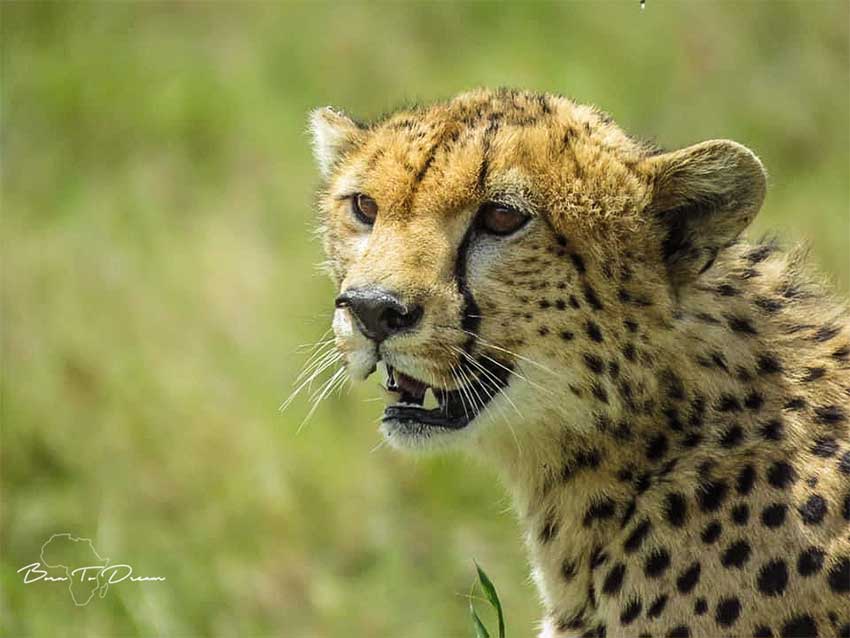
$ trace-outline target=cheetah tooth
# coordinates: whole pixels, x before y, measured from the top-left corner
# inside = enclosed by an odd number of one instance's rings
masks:
[[[422,407],[427,410],[431,410],[440,407],[439,401],[438,401],[434,392],[433,388],[428,387],[425,393]]]

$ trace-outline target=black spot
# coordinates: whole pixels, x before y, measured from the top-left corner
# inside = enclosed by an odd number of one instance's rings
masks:
[[[774,374],[782,371],[782,365],[776,357],[775,355],[769,353],[765,353],[758,356],[757,361],[757,365],[759,373],[764,374]]]
[[[806,401],[801,397],[794,397],[786,402],[783,407],[785,410],[794,411],[800,410],[806,407]]]
[[[546,299],[541,299],[539,302],[539,307],[544,310],[549,308],[551,307],[551,303]]]
[[[720,440],[720,444],[727,449],[730,448],[735,447],[740,444],[743,438],[744,434],[742,427],[736,424],[727,428],[721,433]]]
[[[567,244],[567,240],[565,236],[559,233],[557,233],[555,238],[558,245],[562,246],[566,246]]]
[[[702,440],[702,435],[695,432],[690,432],[682,441],[682,446],[689,448],[693,448],[697,446]]]
[[[773,419],[760,426],[759,431],[760,435],[765,439],[771,441],[781,441],[784,435],[784,427],[782,422],[778,419]]]
[[[668,448],[668,438],[663,434],[657,434],[648,441],[646,451],[646,456],[649,461],[657,461],[663,457],[666,453]]]
[[[742,468],[737,477],[736,488],[738,494],[745,496],[750,493],[754,485],[756,478],[756,472],[753,465],[749,464]]]
[[[550,511],[546,516],[543,524],[539,533],[539,541],[542,543],[549,543],[557,535],[559,528],[559,524],[555,517],[554,512]]]
[[[850,638],[850,623],[845,623],[839,630],[839,638]]]
[[[819,547],[811,546],[800,553],[797,563],[797,569],[799,574],[804,577],[809,577],[819,572],[823,566],[825,556],[825,552]]]
[[[645,562],[644,571],[647,577],[652,578],[656,578],[663,574],[670,566],[670,556],[668,551],[662,548],[657,548],[650,553]]]
[[[566,581],[570,581],[575,577],[577,570],[576,562],[566,559],[562,562],[561,569],[561,575]]]
[[[844,345],[838,349],[833,352],[831,356],[836,359],[840,361],[846,361],[850,356],[850,345]],[[848,623],[847,627],[850,627]]]
[[[592,550],[590,558],[590,564],[591,570],[594,570],[603,564],[608,560],[608,556],[606,552],[602,548],[597,546]]]
[[[817,625],[815,621],[810,615],[804,614],[792,618],[783,625],[782,630],[782,638],[817,638],[818,634]]]
[[[746,525],[749,519],[749,506],[745,503],[736,505],[732,510],[731,515],[732,521],[738,525]]]
[[[821,367],[811,368],[812,367],[804,369],[806,370],[806,376],[802,379],[804,383],[805,382],[810,382],[815,381],[823,377],[826,371],[825,368]]]
[[[662,378],[667,390],[668,396],[674,400],[685,400],[685,389],[682,380],[673,371],[668,369],[663,372]]]
[[[616,438],[620,440],[630,440],[632,437],[632,429],[630,423],[624,420],[618,423],[613,433]]]
[[[666,634],[667,638],[690,638],[690,631],[688,626],[684,625],[680,625],[673,628]]]
[[[696,495],[701,509],[705,512],[711,512],[715,511],[721,507],[726,497],[728,491],[728,487],[726,483],[722,481],[718,481],[708,480],[700,485],[697,490]]]
[[[811,452],[816,455],[825,458],[833,457],[838,451],[838,445],[834,437],[822,437],[817,439],[816,439],[811,449]]]
[[[721,562],[724,567],[729,568],[740,568],[744,566],[750,558],[751,552],[751,546],[744,540],[740,540],[731,544],[726,548],[721,557]]]
[[[597,374],[602,374],[605,368],[604,362],[601,358],[596,355],[589,353],[584,353],[583,356],[584,362],[587,368],[593,372]]]
[[[614,501],[609,498],[604,498],[593,502],[586,512],[583,521],[583,525],[587,527],[591,526],[595,520],[604,520],[612,517],[616,510],[616,505]]]
[[[565,632],[568,630],[574,630],[583,628],[585,624],[584,615],[585,611],[584,608],[569,616],[563,617],[557,622],[558,631]]]
[[[701,572],[701,566],[699,562],[695,562],[677,578],[676,582],[677,590],[682,594],[687,594],[692,591],[699,581]]]
[[[666,498],[664,512],[667,520],[673,527],[681,527],[685,522],[687,515],[687,503],[685,497],[680,493],[669,493]]]
[[[639,326],[635,321],[626,319],[628,320],[624,320],[624,324],[628,331],[632,333],[636,333],[639,327]]]
[[[838,469],[844,474],[850,475],[850,451],[846,451],[842,456],[839,462]]]
[[[570,253],[569,257],[578,273],[583,274],[587,271],[586,270],[585,263],[581,255],[574,253]]]
[[[557,299],[555,303],[555,307],[559,310],[565,310],[566,308],[566,302],[562,299]]]
[[[819,423],[828,424],[833,424],[845,421],[847,417],[845,411],[839,405],[830,405],[815,408],[816,419]]]
[[[649,533],[651,529],[651,524],[648,520],[644,520],[637,525],[624,542],[623,548],[625,552],[630,554],[636,552],[641,546]]]
[[[741,608],[740,601],[735,597],[728,597],[720,600],[717,605],[715,611],[715,619],[718,625],[725,627],[730,627],[736,622],[740,614]]]
[[[718,401],[717,410],[721,412],[740,412],[742,409],[740,402],[735,396],[727,394],[722,396]]]
[[[845,496],[843,500],[842,511],[842,516],[845,520],[850,521],[850,491]]]
[[[799,508],[800,515],[804,523],[808,525],[817,525],[821,523],[826,515],[828,509],[826,501],[822,496],[815,494],[809,497]]]
[[[668,426],[672,431],[682,431],[683,427],[677,408],[669,407],[663,410]]]
[[[574,333],[568,330],[564,330],[560,332],[560,336],[563,340],[568,341],[570,341],[574,339]]]
[[[541,336],[545,336],[549,334],[549,330],[547,326],[542,326],[538,328],[538,332]]]
[[[778,489],[783,489],[789,487],[797,480],[797,476],[793,467],[788,463],[784,461],[777,461],[768,468],[766,475],[768,482],[774,487]]]
[[[664,594],[659,596],[654,600],[650,606],[647,611],[647,618],[655,618],[659,617],[662,613],[666,605],[668,598],[668,594]]]
[[[761,394],[754,390],[747,395],[745,399],[744,404],[746,408],[754,411],[758,411],[762,406],[764,402],[764,398]]]
[[[831,589],[836,593],[845,593],[850,591],[850,558],[844,556],[828,571],[828,582]]]
[[[575,458],[575,463],[577,467],[594,469],[598,467],[602,459],[602,455],[598,449],[590,449],[588,450],[583,450],[578,453]]]
[[[591,388],[591,392],[594,397],[601,402],[607,404],[608,402],[608,397],[607,390],[602,386],[598,384],[593,384]]]
[[[603,342],[603,338],[601,330],[598,325],[594,322],[591,321],[586,324],[586,330],[589,338],[593,341],[599,343]]]
[[[626,566],[622,563],[617,563],[609,572],[605,578],[603,583],[602,592],[608,595],[616,595],[621,589],[626,570]]]
[[[754,302],[758,307],[767,312],[772,313],[778,312],[780,310],[784,307],[784,300],[760,296],[755,298]]]
[[[785,520],[787,509],[787,505],[782,503],[774,503],[764,508],[761,515],[761,521],[763,526],[770,528],[776,528],[782,526]]]
[[[722,532],[722,525],[717,521],[713,521],[704,528],[701,533],[701,540],[706,544],[712,544],[718,540]]]
[[[694,604],[694,614],[698,616],[704,615],[708,609],[708,605],[706,599],[701,597],[696,600]]]
[[[759,334],[748,318],[737,316],[727,316],[727,321],[729,326],[732,331],[750,335],[754,335]]]
[[[584,282],[583,289],[585,299],[591,307],[595,310],[602,310],[603,308],[602,304],[596,294],[595,290],[591,287],[589,283]]]
[[[625,626],[631,624],[640,614],[642,610],[642,603],[640,598],[632,598],[623,609],[620,616],[620,623]]]
[[[785,591],[788,581],[788,570],[785,561],[778,559],[769,562],[762,566],[758,573],[757,580],[758,589],[763,595],[772,597],[779,596]]]
[[[825,342],[830,340],[839,334],[841,330],[840,326],[832,325],[824,325],[817,330],[813,336],[814,341]]]
[[[635,487],[639,494],[641,494],[647,491],[651,485],[651,477],[649,473],[643,473],[638,476],[635,482]]]
[[[622,350],[624,357],[629,361],[634,362],[637,356],[636,351],[634,344],[629,343],[624,346]]]
[[[754,629],[753,638],[773,638],[773,633],[770,627],[763,625],[759,625]]]
[[[776,244],[768,240],[769,243],[761,244],[750,251],[746,257],[747,260],[752,266],[763,261],[769,257],[776,249]]]
[[[569,299],[569,303],[571,307],[575,309],[579,309],[581,307],[579,302],[575,296],[576,295],[570,295]]]
[[[738,295],[739,291],[728,283],[724,283],[717,286],[716,290],[719,295],[729,297]]]
[[[630,521],[634,514],[636,510],[636,502],[633,498],[629,503],[622,517],[621,522],[621,529],[625,528],[625,527]]]

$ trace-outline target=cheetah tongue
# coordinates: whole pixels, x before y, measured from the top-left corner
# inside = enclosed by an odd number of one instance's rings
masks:
[[[426,392],[429,388],[428,385],[401,373],[388,365],[387,368],[387,390],[391,392],[401,393],[401,403],[407,403],[421,406],[424,401]]]

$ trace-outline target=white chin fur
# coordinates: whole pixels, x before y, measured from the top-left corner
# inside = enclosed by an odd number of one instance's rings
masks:
[[[332,326],[335,334],[337,347],[344,356],[348,373],[352,381],[361,381],[366,379],[375,369],[377,361],[377,355],[374,343],[363,335],[355,324],[348,309],[344,308],[337,308],[334,313]]]

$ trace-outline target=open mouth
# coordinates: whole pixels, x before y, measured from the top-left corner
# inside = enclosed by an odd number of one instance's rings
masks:
[[[395,421],[404,423],[439,427],[456,430],[466,427],[509,382],[510,367],[506,364],[486,359],[464,367],[459,376],[466,381],[462,389],[447,389],[434,387],[411,377],[387,365],[387,380],[386,389],[396,401],[385,408],[383,421]]]

